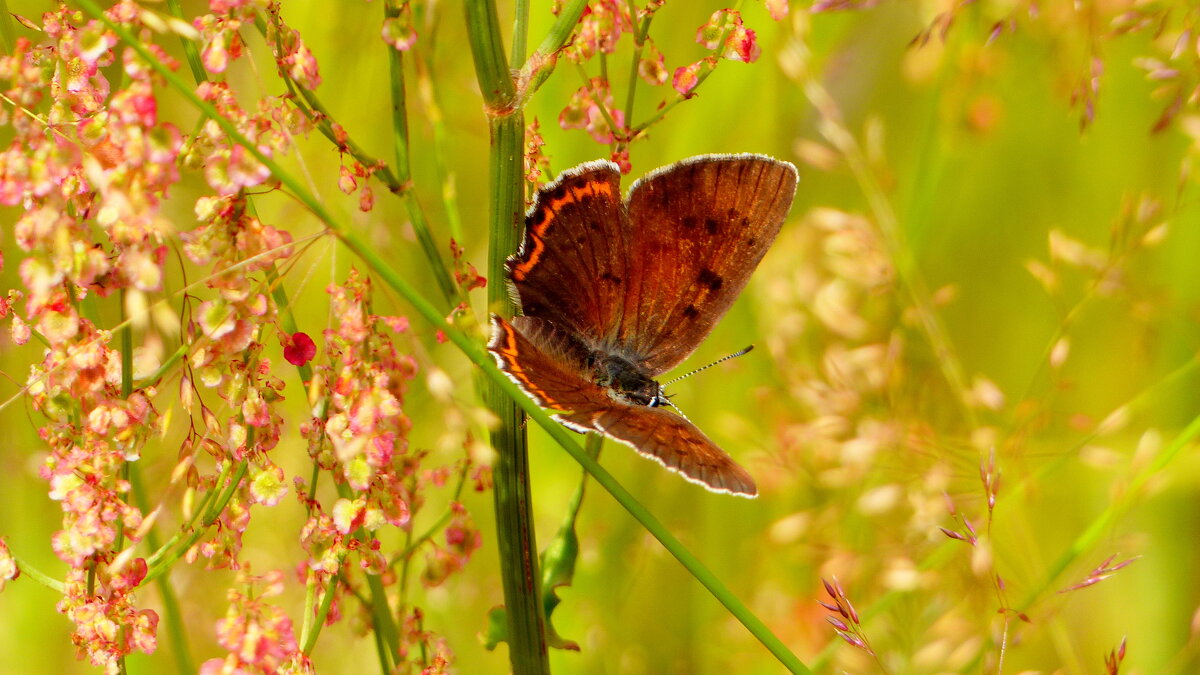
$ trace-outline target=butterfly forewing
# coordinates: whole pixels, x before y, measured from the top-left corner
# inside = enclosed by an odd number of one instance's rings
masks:
[[[694,351],[730,307],[778,233],[790,208],[798,181],[793,165],[758,155],[718,155],[693,158],[654,173],[634,184],[626,207],[631,228],[628,262],[628,283],[618,340],[625,349],[639,356],[649,372],[656,375],[672,368]]]
[[[599,341],[608,341],[617,329],[624,304],[624,285],[628,280],[625,211],[621,199],[619,170],[612,162],[598,161],[587,163],[565,172],[555,181],[540,190],[526,218],[524,241],[520,251],[508,260],[509,279],[518,293],[523,315],[547,319],[560,328]]]

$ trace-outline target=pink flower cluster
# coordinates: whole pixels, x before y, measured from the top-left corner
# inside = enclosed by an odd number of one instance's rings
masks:
[[[598,54],[606,56],[615,53],[618,42],[624,34],[632,35],[637,60],[635,67],[638,79],[655,87],[667,83],[668,73],[664,57],[647,33],[654,15],[665,0],[652,0],[638,10],[619,0],[593,0],[586,8],[571,42],[563,51],[564,57],[582,65]],[[559,116],[559,124],[563,129],[585,129],[597,143],[613,145],[612,158],[625,172],[630,169],[628,145],[641,134],[646,125],[632,126],[627,118],[634,109],[623,110],[615,106],[611,82],[604,75],[592,78],[574,94]],[[761,53],[754,30],[746,28],[738,10],[722,9],[713,13],[697,32],[696,41],[710,51],[708,55],[690,64],[677,67],[670,79],[680,99],[690,98],[700,84],[722,59],[752,63]],[[773,19],[780,20],[788,11],[787,0],[767,0],[767,7]],[[668,104],[664,101],[658,105],[660,110]],[[637,87],[636,80],[628,86]]]
[[[573,94],[568,104],[559,115],[559,124],[564,129],[585,129],[597,143],[610,144],[617,140],[617,135],[623,131],[625,126],[624,112],[615,106],[609,83],[605,78],[595,77]]]
[[[370,282],[359,274],[329,289],[336,328],[325,331],[322,358],[308,333],[283,331],[272,291],[278,264],[294,254],[292,235],[256,217],[250,189],[270,190],[274,179],[258,156],[281,157],[312,124],[287,97],[263,98],[247,109],[224,77],[251,50],[240,34],[261,25],[281,75],[294,87],[315,89],[322,79],[315,56],[296,31],[281,23],[277,4],[238,0],[210,0],[211,13],[172,29],[195,32],[203,74],[194,91],[251,142],[249,149],[209,118],[189,137],[159,117],[159,98],[174,88],[150,66],[156,61],[178,71],[181,65],[151,41],[161,36],[140,22],[164,20],[130,0],[118,0],[104,16],[132,34],[151,60],[117,38],[119,33],[64,6],[43,16],[40,43],[22,37],[0,61],[1,121],[13,140],[0,150],[0,204],[22,209],[11,231],[21,255],[16,265],[21,287],[0,294],[0,319],[9,319],[12,343],[39,347],[24,387],[30,405],[42,418],[39,434],[47,449],[39,474],[63,518],[49,544],[68,568],[58,609],[74,623],[73,641],[82,657],[110,672],[122,672],[126,655],[156,649],[158,615],[137,605],[136,590],[178,561],[239,570],[238,586],[229,592],[229,614],[216,628],[225,656],[204,663],[202,673],[312,672],[283,611],[265,601],[283,591],[281,573],[251,577],[240,550],[253,511],[281,503],[292,484],[311,517],[299,540],[310,557],[298,566],[327,587],[349,553],[357,553],[360,567],[395,581],[375,533],[385,527],[408,528],[431,476],[420,465],[425,453],[409,450],[404,397],[418,366],[393,342],[408,320],[370,314]],[[290,481],[271,455],[286,430],[279,408],[284,386],[263,342],[273,327],[292,367],[314,366],[323,389],[322,415],[303,428],[318,467],[331,472],[342,494],[327,505],[302,480]],[[159,456],[167,425],[155,404],[160,378],[177,382],[178,398],[170,403],[187,428],[166,493],[144,511],[135,505],[129,476],[143,455]],[[431,552],[426,582],[440,581],[466,564],[481,540],[467,513],[455,502],[447,522],[422,541]],[[174,366],[150,377],[125,371],[127,335],[159,340],[183,327]],[[183,233],[161,210],[184,171],[210,192],[194,200],[195,227]],[[360,206],[369,211],[374,199],[366,181],[377,168],[354,162],[342,175],[341,187],[360,193]],[[172,249],[203,270],[202,280],[169,297],[168,265],[183,264]],[[432,673],[448,668],[450,653],[431,633],[421,633]],[[0,588],[20,574],[15,558],[0,538]],[[162,548],[139,557],[155,523],[176,528]],[[457,257],[460,284],[469,290],[485,280]],[[391,26],[391,44],[405,50],[415,36]],[[475,472],[477,486],[487,484],[486,472]],[[129,311],[128,325],[113,318]]]
[[[315,461],[356,493],[355,499],[340,498],[328,508],[315,499],[307,504],[312,513],[301,540],[310,557],[309,566],[327,579],[338,571],[346,553],[358,550],[364,567],[378,573],[387,565],[376,539],[364,546],[351,536],[361,527],[370,534],[385,526],[408,527],[413,499],[412,478],[420,458],[408,452],[407,437],[412,421],[404,414],[403,403],[408,383],[417,373],[416,361],[398,350],[392,336],[407,329],[406,319],[373,315],[369,312],[370,281],[353,270],[344,285],[329,287],[333,315],[340,317],[336,327],[324,331],[327,362],[316,369],[329,391],[327,416],[304,425],[302,432],[309,440],[310,453]],[[305,492],[306,486],[297,478],[297,493]]]
[[[252,674],[273,675],[277,673],[315,673],[310,661],[300,651],[295,637],[291,620],[281,608],[265,601],[269,598],[278,596],[283,593],[285,576],[276,570],[263,576],[255,576],[244,570],[238,574],[237,586],[246,590],[229,590],[228,595],[229,607],[226,617],[217,623],[217,641],[228,653],[224,658],[207,660],[199,669],[200,675]]]
[[[157,613],[150,609],[138,610],[133,604],[133,594],[148,573],[145,559],[136,558],[120,570],[107,568],[94,577],[96,592],[88,593],[88,573],[79,568],[69,570],[66,581],[67,592],[57,609],[73,621],[75,628],[72,640],[78,649],[81,658],[85,657],[94,665],[104,667],[107,674],[121,672],[119,668],[120,658],[134,651],[153,653],[157,646],[157,628],[159,620]]]
[[[31,369],[26,389],[33,407],[47,419],[39,432],[49,451],[40,473],[63,513],[62,528],[52,536],[53,551],[70,567],[59,609],[76,624],[73,639],[83,657],[110,670],[130,651],[154,651],[157,618],[153,611],[135,609],[133,593],[146,574],[146,562],[139,558],[115,566],[118,548],[139,541],[143,513],[130,502],[130,482],[121,478],[125,463],[138,459],[159,422],[151,387],[123,394],[121,355],[111,348],[112,335],[81,315],[79,303],[91,297],[104,297],[117,290],[139,293],[161,290],[168,226],[159,211],[160,199],[179,178],[176,166],[183,139],[177,128],[158,119],[154,74],[131,49],[120,53],[125,88],[113,92],[103,69],[117,64],[116,37],[102,25],[64,7],[43,16],[44,41],[39,46],[20,38],[11,54],[0,58],[0,75],[6,95],[21,107],[0,113],[15,137],[0,154],[0,203],[23,207],[12,234],[24,255],[18,269],[24,290],[9,292],[1,314],[13,312],[12,335],[15,343],[24,345],[35,331],[47,345],[41,362]],[[130,21],[137,8],[118,3],[108,13],[116,21]],[[19,300],[25,300],[24,316],[15,316]]]

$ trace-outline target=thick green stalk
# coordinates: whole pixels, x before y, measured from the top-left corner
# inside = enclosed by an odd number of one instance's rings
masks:
[[[485,390],[486,403],[500,421],[490,438],[498,456],[493,467],[495,516],[505,602],[510,661],[514,673],[549,673],[549,667],[536,544],[532,521],[527,445],[523,415],[516,402],[494,381]],[[502,281],[506,276],[504,260],[516,247],[524,204],[523,159],[524,122],[505,55],[495,5],[484,0],[465,1],[469,35],[478,79],[488,113],[491,144],[489,167],[490,198],[489,287],[489,309],[510,317],[514,310]]]

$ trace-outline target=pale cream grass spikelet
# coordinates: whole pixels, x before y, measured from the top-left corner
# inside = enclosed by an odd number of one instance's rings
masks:
[[[812,521],[812,514],[807,511],[800,511],[783,517],[774,522],[768,529],[768,535],[772,542],[779,545],[791,544],[801,540],[809,531]]]
[[[980,375],[975,375],[970,393],[970,399],[975,405],[995,411],[1001,410],[1005,404],[1005,395],[992,380]]]
[[[901,486],[893,483],[871,488],[863,493],[856,502],[856,506],[859,512],[867,516],[876,516],[884,514],[896,508],[900,503],[903,492]]]
[[[841,407],[838,411],[842,414],[857,412],[862,398],[882,392],[888,384],[888,351],[885,345],[874,344],[848,349],[840,344],[834,344],[827,349],[822,360],[823,372],[830,385],[834,390],[853,397],[853,407]]]
[[[888,560],[882,577],[882,582],[885,587],[893,591],[908,592],[922,588],[928,575],[922,573],[910,558],[903,556],[899,557],[893,557]]]
[[[835,278],[824,284],[813,300],[813,312],[826,328],[841,337],[853,340],[860,340],[866,337],[872,325],[858,314],[860,292],[853,284],[843,279]]]
[[[1053,229],[1048,235],[1051,258],[1082,269],[1094,271],[1100,271],[1106,267],[1108,260],[1107,255],[1101,251],[1089,246],[1057,229]]]

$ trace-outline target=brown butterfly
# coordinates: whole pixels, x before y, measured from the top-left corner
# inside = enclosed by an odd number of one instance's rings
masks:
[[[761,155],[699,155],[659,169],[636,181],[622,201],[618,166],[608,161],[588,162],[567,171],[540,190],[526,217],[525,237],[519,252],[507,260],[507,271],[523,313],[510,322],[493,315],[493,335],[488,347],[501,367],[537,404],[559,412],[554,417],[574,431],[599,431],[713,491],[753,496],[758,492],[751,476],[691,422],[673,410],[657,378],[691,354],[733,303],[777,235],[791,205],[798,178],[794,165]]]

